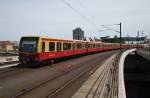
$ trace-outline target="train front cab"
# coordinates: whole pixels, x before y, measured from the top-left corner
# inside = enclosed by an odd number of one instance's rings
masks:
[[[19,60],[21,64],[39,64],[40,62],[40,51],[42,51],[38,49],[41,49],[38,47],[41,47],[40,41],[40,37],[23,37],[20,39],[19,48]]]

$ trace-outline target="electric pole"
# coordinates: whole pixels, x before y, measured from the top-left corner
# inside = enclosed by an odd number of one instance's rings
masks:
[[[137,31],[137,44],[139,47],[139,31]]]
[[[120,50],[121,52],[122,44],[122,36],[121,25],[121,21],[119,25],[120,25]]]

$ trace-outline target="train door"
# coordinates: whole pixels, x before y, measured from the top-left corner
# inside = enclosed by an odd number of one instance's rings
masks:
[[[75,50],[75,43],[73,43],[73,50]]]
[[[45,52],[45,41],[43,41],[42,44],[42,52]]]
[[[61,42],[57,42],[57,50],[58,52],[62,51],[62,43]]]

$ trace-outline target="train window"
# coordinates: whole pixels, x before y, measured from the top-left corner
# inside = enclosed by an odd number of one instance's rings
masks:
[[[101,43],[99,43],[99,48],[101,48]]]
[[[55,42],[49,42],[49,51],[55,51]]]
[[[103,48],[105,48],[105,44],[103,44]]]
[[[57,51],[61,51],[61,46],[62,46],[61,42],[58,42],[57,45]]]
[[[81,49],[83,49],[83,44],[81,44]]]
[[[90,48],[93,48],[93,44],[90,44]]]
[[[81,43],[77,43],[77,49],[81,49],[82,46]]]
[[[95,48],[95,44],[93,44],[93,48]]]
[[[85,48],[88,48],[88,44],[85,44]]]
[[[98,48],[98,44],[96,44],[96,48]]]
[[[75,43],[73,43],[73,50],[75,50]]]
[[[45,42],[42,42],[42,52],[45,52]]]
[[[94,45],[90,44],[90,48],[93,48],[93,46]]]
[[[82,45],[81,49],[84,49],[84,44],[80,44]]]
[[[90,48],[90,44],[88,44],[88,48]]]
[[[71,43],[63,43],[63,50],[71,50]]]
[[[82,45],[82,49],[85,49],[85,44],[83,43]]]
[[[92,48],[94,48],[94,44],[92,44]]]
[[[103,47],[106,48],[106,44],[103,44]]]
[[[86,47],[85,44],[86,46],[85,42],[83,45],[83,49],[87,48]]]
[[[108,45],[106,43],[105,47],[108,48]]]
[[[98,48],[100,48],[100,42],[98,45]]]

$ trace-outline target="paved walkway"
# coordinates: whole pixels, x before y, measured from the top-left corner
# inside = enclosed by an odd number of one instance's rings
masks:
[[[149,60],[150,60],[150,52],[142,50],[137,50],[137,53],[143,57]]]

